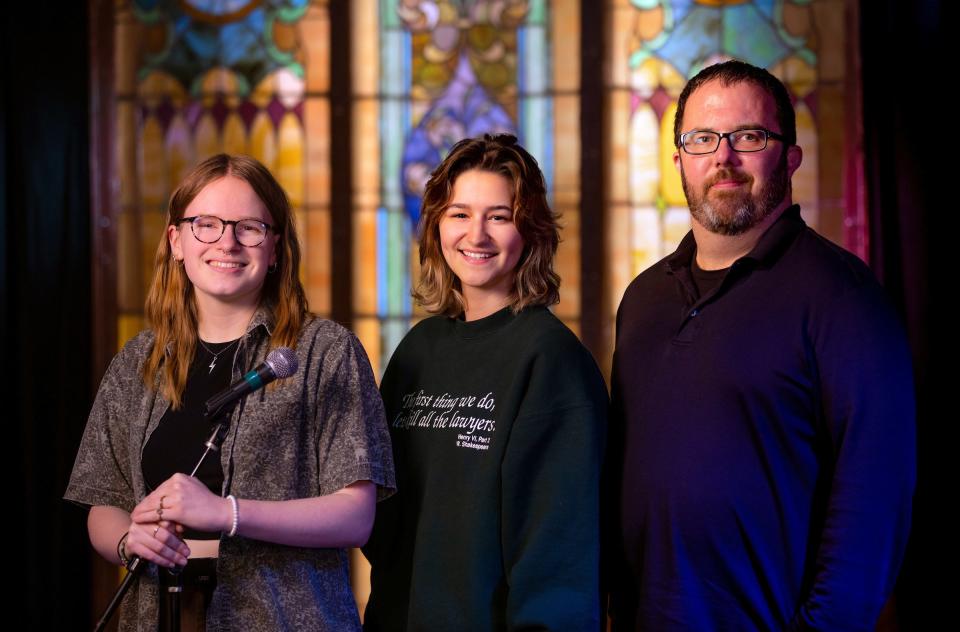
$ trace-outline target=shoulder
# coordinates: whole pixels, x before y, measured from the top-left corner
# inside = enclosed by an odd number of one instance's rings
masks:
[[[111,379],[134,377],[141,381],[140,374],[142,367],[153,347],[155,338],[154,333],[150,330],[143,330],[126,342],[118,353],[113,357],[104,377],[104,384]]]
[[[805,227],[774,265],[769,286],[785,289],[782,301],[799,303],[808,318],[808,326],[814,331],[821,329],[834,330],[843,321],[856,328],[880,328],[892,333],[900,331],[899,320],[886,292],[868,266],[854,254],[829,241],[811,229]]]
[[[404,340],[414,340],[441,335],[445,332],[450,331],[451,318],[443,315],[434,315],[423,319],[415,323],[410,329],[404,337]]]
[[[449,340],[452,334],[451,318],[440,315],[435,315],[423,319],[414,324],[401,340],[392,354],[389,364],[394,364],[395,360],[399,361],[404,358],[431,356],[437,347]]]
[[[843,293],[854,288],[881,289],[872,271],[859,257],[830,241],[810,228],[804,228],[783,254],[781,264],[786,271],[806,280],[805,285],[814,289]]]
[[[562,400],[569,396],[606,399],[606,387],[598,367],[592,355],[573,332],[546,307],[532,307],[520,313],[516,322],[515,345],[517,352],[529,355],[531,381],[541,381],[553,399]]]
[[[619,305],[618,312],[627,311],[649,307],[651,303],[665,300],[674,301],[676,296],[676,283],[667,263],[669,258],[674,255],[669,255],[646,269],[634,278],[628,285],[623,294]]]
[[[556,355],[564,356],[572,354],[576,355],[589,354],[575,334],[552,312],[544,306],[533,306],[525,309],[519,313],[513,325],[514,330],[512,336],[523,342],[523,346],[539,354]]]
[[[354,333],[342,325],[330,320],[310,314],[306,319],[298,337],[296,348],[296,354],[302,358],[320,357],[331,351],[336,352],[348,352],[353,349],[362,349],[362,346]]]
[[[320,342],[327,341],[331,342],[355,337],[352,332],[345,327],[333,321],[310,314],[305,320],[300,332],[298,340],[298,347],[302,343]]]
[[[366,352],[356,335],[345,327],[335,322],[311,314],[305,321],[300,331],[295,351],[302,364],[307,367],[316,367],[325,372],[336,371],[344,368],[345,364],[362,365],[369,369],[369,362]]]
[[[151,352],[155,340],[155,336],[152,330],[147,329],[141,331],[135,336],[125,343],[116,357],[124,361],[142,360]]]

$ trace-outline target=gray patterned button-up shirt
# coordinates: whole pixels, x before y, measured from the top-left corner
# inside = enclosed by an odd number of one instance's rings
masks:
[[[252,395],[236,408],[220,455],[225,477],[223,493],[258,500],[284,500],[328,495],[358,480],[370,480],[378,486],[378,500],[390,495],[395,488],[391,449],[382,404],[365,352],[354,335],[335,323],[315,317],[304,326],[295,350],[300,364],[296,374]],[[359,630],[358,615],[349,583],[347,553],[344,549],[313,549],[273,544],[239,537],[222,537],[217,565],[218,583],[207,617],[208,630]],[[169,405],[158,390],[145,387],[140,372],[155,337],[146,330],[125,345],[112,362],[102,382],[87,423],[65,498],[83,505],[110,505],[130,511],[147,493],[140,465],[141,451]],[[121,605],[121,630],[156,630],[158,598],[156,569],[152,564]],[[263,360],[268,352],[271,323],[268,312],[261,309],[253,319],[233,358],[234,380]]]

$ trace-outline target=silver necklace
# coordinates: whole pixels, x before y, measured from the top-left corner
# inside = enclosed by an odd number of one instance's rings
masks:
[[[208,366],[209,370],[208,374],[211,374],[215,367],[218,357],[229,349],[235,344],[239,342],[240,338],[232,342],[215,354],[198,336],[197,340],[202,347],[209,353],[212,355],[212,360]]]

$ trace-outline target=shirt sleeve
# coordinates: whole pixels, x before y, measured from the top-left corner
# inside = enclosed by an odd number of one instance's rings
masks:
[[[543,359],[542,366],[534,366],[520,415],[514,422],[502,466],[502,522],[503,562],[508,584],[506,624],[507,629],[587,630],[599,628],[599,483],[606,428],[607,392],[595,364],[584,349],[572,357]]]
[[[354,335],[344,330],[342,334],[327,350],[319,371],[317,388],[320,396],[316,412],[321,429],[318,439],[320,495],[327,495],[358,481],[368,480],[376,484],[378,489],[377,499],[381,500],[391,495],[396,487],[391,447],[382,401],[367,357],[360,343]]]
[[[911,365],[904,335],[879,287],[868,283],[847,292],[838,299],[811,334],[815,350],[823,415],[833,451],[834,469],[817,557],[813,585],[794,622],[793,629],[840,630],[872,630],[881,610],[894,585],[907,542],[916,472],[915,406]]]
[[[143,392],[142,380],[135,362],[129,360],[129,350],[125,349],[113,359],[101,383],[89,415],[64,499],[86,506],[114,506],[130,512],[136,504],[131,472],[130,453],[128,449],[130,416],[136,414],[136,406],[129,405],[132,393]]]

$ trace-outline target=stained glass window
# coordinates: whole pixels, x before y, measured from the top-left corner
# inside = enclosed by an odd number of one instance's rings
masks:
[[[118,340],[120,345],[143,327],[142,308],[153,270],[153,255],[164,226],[166,201],[187,170],[204,158],[221,151],[251,154],[270,168],[291,198],[304,248],[303,276],[312,310],[329,313],[329,29],[326,3],[303,0],[129,0],[116,6],[115,46],[116,138],[120,205],[118,217]]]
[[[679,177],[672,162],[672,131],[676,101],[686,81],[705,66],[734,57],[768,69],[786,84],[797,111],[797,138],[804,152],[803,164],[793,177],[793,199],[800,203],[805,221],[829,237],[856,250],[858,234],[863,233],[862,208],[843,191],[851,150],[845,146],[845,123],[850,107],[846,86],[848,69],[845,51],[848,30],[844,28],[846,3],[841,0],[612,0],[608,2],[609,36],[607,44],[610,169],[607,192],[607,318],[612,320],[625,287],[639,272],[671,252],[689,228],[690,220]]]
[[[558,315],[576,329],[579,316],[579,257],[577,249],[579,188],[579,137],[577,88],[579,84],[578,3],[557,3],[556,7],[542,0],[455,1],[451,0],[384,0],[353,3],[354,81],[354,327],[378,371],[414,320],[424,315],[411,303],[410,290],[418,275],[416,236],[420,197],[430,173],[457,140],[491,131],[516,133],[522,144],[537,158],[545,174],[554,207],[563,214],[564,238],[557,267],[564,280]]]

